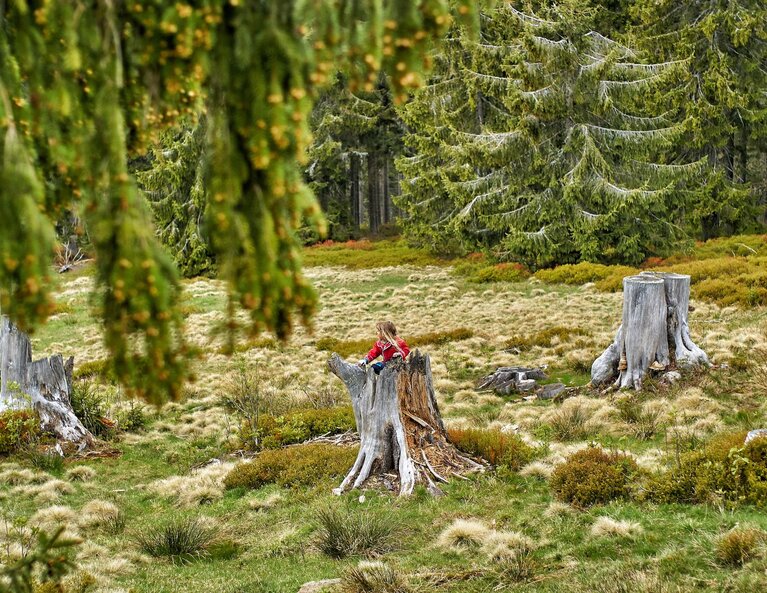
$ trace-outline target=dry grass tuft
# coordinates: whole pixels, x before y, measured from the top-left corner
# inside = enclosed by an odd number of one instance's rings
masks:
[[[756,557],[764,542],[767,541],[767,533],[760,529],[754,528],[736,526],[735,528],[716,539],[715,552],[715,556],[718,563],[727,566],[741,566],[750,560]]]
[[[553,501],[548,506],[543,513],[546,518],[553,518],[571,516],[577,511],[572,506],[558,501]]]
[[[38,510],[29,520],[29,525],[40,529],[44,531],[50,532],[61,526],[68,527],[75,525],[77,522],[77,514],[70,506],[55,505]]]
[[[482,522],[475,520],[457,519],[454,523],[445,529],[440,535],[437,540],[437,546],[445,550],[462,551],[468,548],[477,548],[484,545],[492,531]]]
[[[192,471],[189,476],[174,476],[151,483],[148,489],[167,499],[175,500],[178,506],[189,508],[214,502],[222,498],[224,489],[223,480],[236,464],[233,463],[214,463]]]
[[[84,482],[92,480],[98,473],[93,468],[83,465],[79,465],[69,469],[66,473],[66,478],[70,481],[75,482],[79,481]]]
[[[492,531],[487,535],[482,543],[482,547],[483,551],[491,561],[497,561],[521,555],[529,555],[535,548],[535,542],[530,538],[518,532],[512,532]]]
[[[124,524],[124,518],[118,506],[111,502],[103,500],[96,499],[90,501],[83,506],[80,512],[79,525],[84,528],[106,527],[113,531],[119,531]]]
[[[362,561],[357,566],[349,568],[342,576],[341,593],[408,593],[410,590],[403,576],[390,566],[378,561]]]
[[[520,470],[520,475],[526,477],[534,477],[542,480],[546,480],[550,478],[554,470],[554,466],[552,464],[541,461],[536,461],[527,465]]]
[[[277,504],[283,501],[283,497],[279,492],[275,492],[263,499],[259,498],[253,498],[247,501],[249,508],[256,511],[265,511],[273,508],[277,506]]]
[[[632,538],[642,534],[644,530],[639,523],[626,520],[616,520],[606,516],[599,516],[592,526],[590,533],[593,537],[619,537]]]

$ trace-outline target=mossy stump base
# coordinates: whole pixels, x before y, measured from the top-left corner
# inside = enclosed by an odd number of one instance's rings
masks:
[[[416,484],[423,484],[435,495],[441,492],[437,484],[448,482],[451,478],[479,470],[482,466],[464,456],[450,443],[438,409],[433,386],[429,357],[416,351],[407,360],[388,363],[379,376],[370,367],[364,369],[357,365],[346,362],[334,353],[328,363],[330,370],[344,382],[350,394],[360,440],[360,448],[357,459],[341,484],[334,492],[339,495],[347,489],[362,487],[366,482],[380,481],[403,495],[411,494]]]

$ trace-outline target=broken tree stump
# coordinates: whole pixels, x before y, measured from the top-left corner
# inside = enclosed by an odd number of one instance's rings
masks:
[[[475,388],[477,391],[492,390],[500,394],[507,395],[511,393],[532,391],[538,388],[537,380],[544,380],[548,378],[543,367],[532,367],[514,366],[512,367],[501,367],[492,373],[479,379]]]
[[[73,412],[70,401],[72,386],[71,376],[73,363],[72,357],[65,362],[60,354],[33,362],[31,344],[28,336],[20,330],[3,315],[0,319],[0,412],[12,409],[33,408],[39,415],[42,429],[53,434],[60,441],[70,442],[84,447],[93,444],[93,437]]]
[[[710,364],[707,355],[691,340],[688,323],[690,276],[670,273],[643,272],[639,275],[623,278],[624,295],[622,323],[612,344],[594,361],[591,371],[591,384],[598,387],[612,383],[613,387],[641,389],[642,380],[649,370],[660,371]]]
[[[339,494],[349,488],[357,488],[373,477],[392,478],[392,483],[402,496],[411,494],[416,484],[424,484],[434,495],[439,493],[438,482],[447,482],[450,477],[482,469],[481,465],[462,455],[449,441],[438,409],[433,386],[429,357],[416,351],[405,361],[390,362],[378,376],[371,367],[364,369],[357,365],[346,362],[334,353],[328,363],[330,370],[344,382],[350,394],[360,440],[360,448],[357,459],[341,484],[334,492]]]

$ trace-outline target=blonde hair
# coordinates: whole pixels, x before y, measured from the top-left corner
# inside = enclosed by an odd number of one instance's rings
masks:
[[[392,321],[381,321],[376,324],[376,330],[381,338],[391,344],[404,356],[404,354],[397,341],[397,330]]]

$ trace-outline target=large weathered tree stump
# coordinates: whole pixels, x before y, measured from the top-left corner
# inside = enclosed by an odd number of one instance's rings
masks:
[[[333,491],[339,494],[349,488],[357,488],[375,476],[386,478],[401,495],[409,495],[418,483],[426,485],[432,493],[439,493],[438,482],[447,482],[450,477],[482,468],[479,464],[461,455],[449,441],[437,406],[432,380],[429,357],[416,351],[406,361],[390,362],[378,376],[369,366],[367,370],[346,362],[334,353],[328,363],[330,370],[343,381],[350,393],[360,440],[360,451],[354,464],[339,487]]]
[[[642,379],[650,369],[659,371],[710,364],[707,355],[691,340],[688,323],[690,276],[670,273],[643,272],[639,275],[623,278],[624,296],[622,323],[613,342],[593,364],[591,371],[592,385],[602,386],[612,382],[615,387],[641,389]]]
[[[73,362],[72,358],[65,362],[60,354],[32,362],[32,351],[29,337],[10,322],[7,317],[1,316],[0,321],[0,410],[34,408],[40,417],[42,430],[53,434],[59,440],[85,446],[93,443],[93,437],[74,414],[70,401],[70,396],[72,385],[71,375]]]

